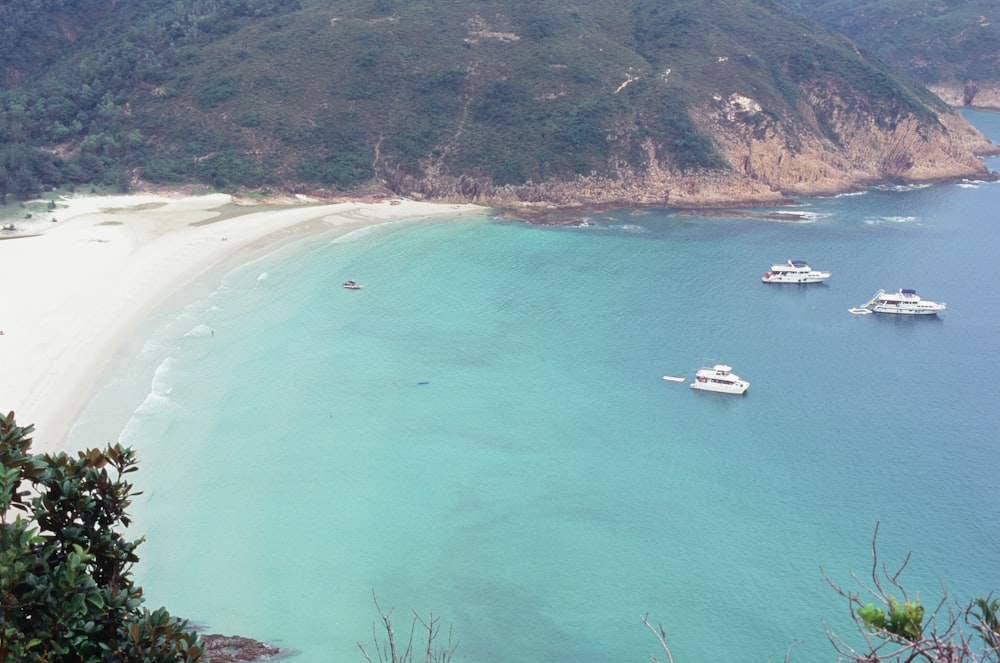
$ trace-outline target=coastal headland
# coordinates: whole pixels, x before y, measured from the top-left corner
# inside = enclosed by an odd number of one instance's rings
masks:
[[[324,203],[304,199],[278,206],[244,205],[225,194],[189,196],[140,194],[60,198],[50,215],[14,224],[17,230],[0,234],[0,277],[4,306],[0,322],[0,405],[4,413],[14,410],[21,425],[35,424],[34,453],[73,452],[65,448],[67,436],[120,348],[172,294],[213,270],[253,259],[285,244],[315,233],[346,233],[365,226],[411,219],[468,214],[482,209],[472,205],[422,203],[408,200]],[[92,443],[100,447],[115,440],[98,440]]]

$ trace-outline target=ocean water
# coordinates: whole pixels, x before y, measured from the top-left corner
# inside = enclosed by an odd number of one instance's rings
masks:
[[[1000,303],[1000,183],[872,189],[864,194],[802,201],[797,207],[713,215],[657,210],[578,213],[586,227],[536,227],[493,216],[383,225],[334,239],[316,237],[229,272],[202,295],[183,301],[149,337],[126,382],[150,392],[120,436],[140,453],[134,533],[146,536],[135,571],[150,607],[163,605],[214,632],[246,635],[297,651],[296,663],[365,661],[356,643],[373,650],[374,594],[404,639],[415,614],[435,617],[459,644],[453,660],[479,663],[648,661],[658,644],[639,618],[663,625],[676,662],[783,660],[836,660],[823,626],[851,638],[849,609],[823,577],[857,590],[850,572],[869,578],[875,524],[880,554],[891,566],[913,551],[902,581],[929,606],[941,597],[942,582],[956,602],[1000,590],[1000,529],[996,525]],[[902,286],[949,305],[937,319],[903,319],[849,314],[878,290]],[[752,385],[744,398],[703,393],[660,378],[726,362]],[[759,279],[770,265],[793,257],[834,273],[827,285],[765,286]],[[1000,115],[970,113],[969,118],[1000,143]],[[366,287],[353,293],[339,286],[350,277]]]

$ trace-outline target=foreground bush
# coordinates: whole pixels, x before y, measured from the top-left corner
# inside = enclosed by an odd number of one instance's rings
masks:
[[[139,560],[134,552],[143,539],[128,540],[117,530],[131,523],[126,511],[135,492],[124,476],[138,469],[134,451],[119,445],[79,452],[75,458],[64,453],[37,455],[30,454],[32,426],[18,427],[12,412],[0,420],[0,661],[27,663],[72,663],[111,662],[184,663],[198,661],[203,650],[199,637],[163,608],[152,611],[142,607],[142,590],[132,581],[131,566]]]

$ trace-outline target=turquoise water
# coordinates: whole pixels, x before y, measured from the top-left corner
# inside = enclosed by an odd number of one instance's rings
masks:
[[[804,220],[687,215],[669,211],[593,212],[586,228],[528,226],[489,216],[379,226],[336,239],[315,238],[230,272],[209,296],[193,298],[147,342],[140,365],[158,365],[150,394],[121,437],[141,452],[136,530],[147,536],[136,572],[150,606],[164,605],[215,632],[243,634],[298,651],[297,663],[364,661],[356,642],[372,648],[373,590],[406,635],[413,613],[435,614],[460,643],[454,660],[481,663],[647,661],[657,645],[639,617],[663,624],[677,662],[781,660],[793,642],[792,661],[835,660],[821,622],[847,636],[852,631],[846,604],[826,585],[821,570],[851,588],[850,571],[869,575],[871,534],[880,522],[879,548],[889,563],[915,553],[903,578],[930,605],[944,583],[956,601],[1000,590],[1000,532],[995,525],[1000,308],[1000,184],[872,190],[862,195],[803,201]],[[848,314],[877,290],[902,286],[950,306],[938,319],[898,319]],[[753,384],[745,398],[701,393],[660,378],[665,374],[686,376],[715,362],[726,362]],[[828,284],[808,287],[763,285],[759,278],[771,263],[798,257],[834,274]],[[1000,115],[968,116],[1000,143]],[[350,277],[366,285],[355,293],[339,288]]]

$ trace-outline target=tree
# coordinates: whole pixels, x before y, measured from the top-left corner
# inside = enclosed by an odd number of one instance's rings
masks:
[[[10,187],[12,193],[20,199],[28,199],[38,194],[41,189],[41,184],[32,169],[25,165],[16,168]]]
[[[37,455],[30,454],[32,426],[19,427],[12,411],[0,421],[0,660],[24,663],[102,663],[142,661],[150,663],[192,663],[200,659],[202,647],[199,637],[164,609],[150,611],[142,607],[142,589],[133,583],[131,569],[138,560],[135,551],[142,540],[127,540],[116,528],[131,524],[126,510],[135,494],[124,476],[137,470],[135,451],[118,445],[78,452],[75,458],[64,453]]]

